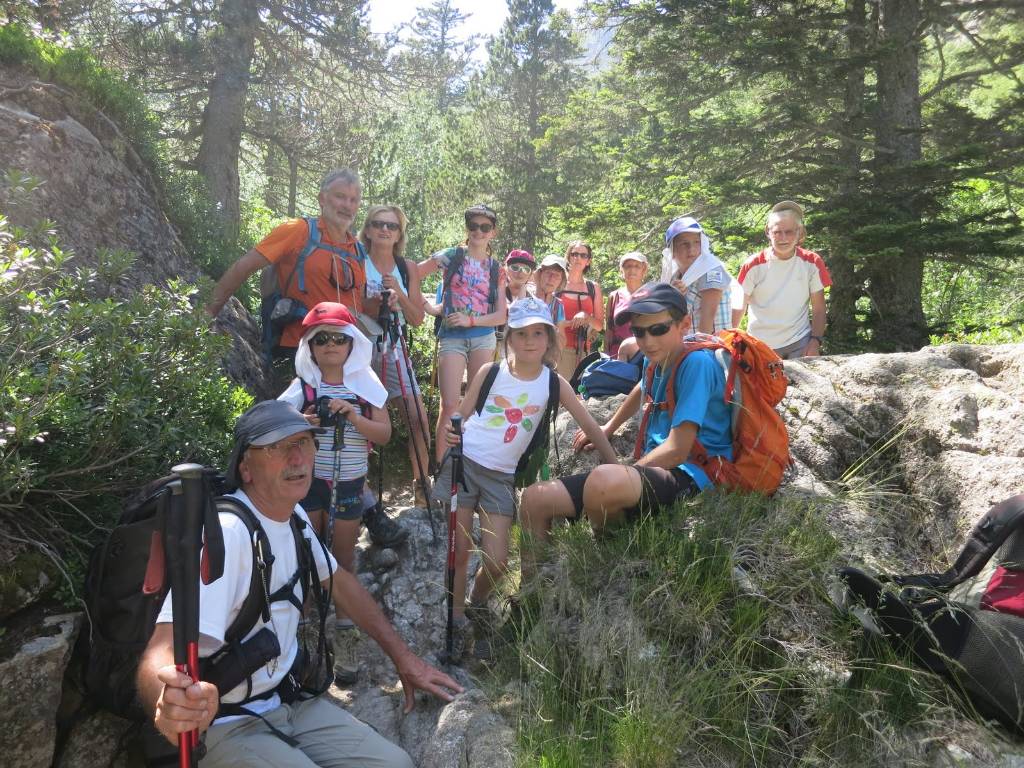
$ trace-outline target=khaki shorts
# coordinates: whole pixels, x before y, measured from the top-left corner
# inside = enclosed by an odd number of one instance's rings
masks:
[[[803,357],[803,353],[810,341],[810,333],[797,341],[783,347],[774,350],[782,360],[791,360]]]
[[[205,734],[207,754],[201,762],[202,768],[224,768],[242,766],[262,768],[364,768],[412,768],[413,763],[406,752],[323,696],[281,706],[264,715],[265,719],[284,734],[298,741],[298,747],[291,747],[271,732],[263,720],[253,717],[212,726]]]
[[[484,511],[488,514],[497,514],[513,518],[516,508],[516,502],[514,484],[514,473],[507,473],[489,469],[470,459],[463,457],[464,488],[460,483],[458,487],[458,507]],[[433,498],[440,502],[446,511],[450,509],[451,491],[451,462],[449,453],[443,460],[441,470],[435,480],[433,488]]]
[[[480,350],[489,350],[492,354],[496,346],[496,337],[493,331],[488,334],[469,338],[453,337],[444,336],[439,339],[439,355],[452,354],[459,354],[468,361],[470,353]]]

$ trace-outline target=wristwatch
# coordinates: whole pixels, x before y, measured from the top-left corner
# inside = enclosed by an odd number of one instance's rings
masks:
[[[816,341],[821,345],[823,342],[823,337],[814,335],[812,335],[808,338],[811,340]]]

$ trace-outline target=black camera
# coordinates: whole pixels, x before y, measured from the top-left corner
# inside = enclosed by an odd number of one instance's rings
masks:
[[[331,411],[329,404],[332,398],[326,395],[318,398],[316,402],[316,414],[319,420],[320,427],[332,427],[336,425],[337,419],[337,414]]]
[[[201,678],[216,685],[221,696],[232,690],[272,660],[280,656],[281,650],[277,637],[270,628],[265,626],[245,642],[231,646],[225,646],[225,651],[201,661]]]

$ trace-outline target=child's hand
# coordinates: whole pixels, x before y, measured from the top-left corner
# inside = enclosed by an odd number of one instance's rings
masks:
[[[580,428],[573,437],[573,449],[576,453],[593,451],[595,448],[589,436]]]
[[[451,424],[450,422],[446,422],[442,427],[442,438],[449,447],[453,447],[459,445],[460,435],[452,431]]]
[[[470,318],[468,314],[457,312],[453,312],[446,316],[446,324],[452,328],[466,328],[470,327]]]
[[[339,398],[336,398],[329,401],[329,408],[333,413],[351,421],[352,417],[361,414],[355,404],[347,400]]]
[[[311,426],[318,427],[320,426],[320,420],[316,414],[316,409],[315,405],[310,405],[303,411],[303,415],[306,420]]]

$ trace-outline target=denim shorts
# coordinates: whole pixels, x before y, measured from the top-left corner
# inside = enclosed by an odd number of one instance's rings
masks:
[[[356,520],[361,519],[364,507],[362,497],[363,488],[365,484],[365,476],[351,480],[338,482],[338,506],[335,516],[335,520]],[[330,482],[320,478],[314,478],[307,496],[301,500],[300,504],[307,513],[320,510],[327,511],[330,505],[332,491]]]
[[[439,339],[439,355],[452,354],[459,354],[468,361],[470,353],[480,350],[488,350],[493,353],[496,346],[496,336],[493,331],[487,334],[468,338],[444,336]]]

